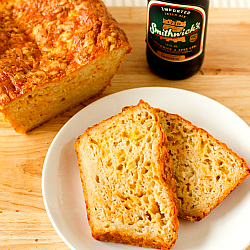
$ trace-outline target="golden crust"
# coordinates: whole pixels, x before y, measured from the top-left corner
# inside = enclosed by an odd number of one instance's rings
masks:
[[[98,56],[119,48],[128,47],[127,53],[131,52],[131,47],[124,32],[119,28],[117,23],[107,10],[102,1],[98,0],[47,0],[43,1],[37,0],[22,0],[10,1],[4,0],[0,2],[0,105],[4,106],[17,97],[26,93],[48,82],[55,81],[67,76],[86,65]]]

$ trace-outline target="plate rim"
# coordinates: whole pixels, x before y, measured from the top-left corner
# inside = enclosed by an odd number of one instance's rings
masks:
[[[56,231],[60,237],[65,243],[66,245],[72,249],[75,249],[71,243],[66,239],[59,229],[57,225],[52,216],[48,202],[45,196],[46,192],[45,182],[47,165],[50,158],[50,153],[59,138],[67,126],[73,122],[77,117],[81,116],[81,113],[85,111],[82,110],[90,109],[99,103],[109,98],[116,96],[127,94],[140,90],[145,91],[158,90],[158,91],[162,89],[167,90],[180,92],[185,94],[186,93],[197,96],[199,98],[204,98],[209,101],[213,102],[229,112],[236,117],[241,120],[242,124],[248,127],[250,134],[250,128],[244,120],[238,115],[224,105],[218,102],[211,98],[195,92],[188,90],[170,87],[138,87],[136,88],[128,89],[113,93],[98,99],[94,101],[88,105],[84,107],[70,118],[62,127],[57,133],[47,151],[43,166],[42,177],[42,194],[45,208],[51,223]],[[250,238],[247,244],[246,242],[246,247],[248,247],[250,243]],[[139,98],[138,100],[144,98]],[[135,103],[130,104],[134,105]]]

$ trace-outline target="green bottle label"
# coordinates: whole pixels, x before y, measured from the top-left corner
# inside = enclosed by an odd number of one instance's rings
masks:
[[[147,18],[147,43],[151,50],[159,57],[165,60],[177,62],[181,62],[190,60],[200,55],[203,50],[203,44],[205,29],[206,13],[201,7],[188,5],[183,5],[157,1],[150,1],[148,5]]]

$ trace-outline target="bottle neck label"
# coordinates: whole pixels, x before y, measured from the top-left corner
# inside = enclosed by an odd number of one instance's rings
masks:
[[[205,30],[206,14],[203,8],[197,6],[176,4],[158,1],[150,1],[148,5],[147,16],[147,43],[151,50],[159,57],[167,61],[182,62],[190,60],[200,55],[203,51]]]

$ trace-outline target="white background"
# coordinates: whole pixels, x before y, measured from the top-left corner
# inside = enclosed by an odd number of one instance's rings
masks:
[[[250,8],[250,0],[210,0],[210,7],[220,8]],[[147,0],[103,0],[107,7],[108,6],[146,6],[147,2]]]

